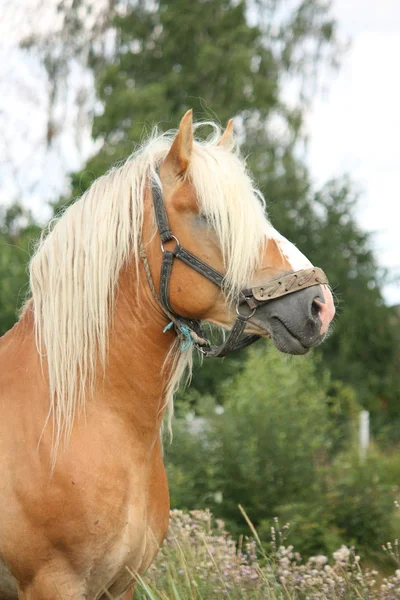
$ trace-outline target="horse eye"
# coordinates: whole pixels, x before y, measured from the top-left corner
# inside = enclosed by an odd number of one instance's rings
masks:
[[[195,218],[198,225],[203,227],[205,226],[209,227],[209,223],[205,215],[199,214],[197,214]]]

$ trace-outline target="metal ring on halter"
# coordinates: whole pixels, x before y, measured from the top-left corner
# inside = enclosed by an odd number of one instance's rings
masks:
[[[239,305],[236,305],[236,312],[238,316],[239,317],[244,320],[248,320],[249,319],[255,314],[257,307],[253,309],[251,313],[248,315],[243,315],[239,310]]]
[[[177,237],[173,235],[172,234],[170,239],[174,239],[176,243],[176,246],[178,246],[180,245],[179,241]],[[165,251],[164,245],[162,241],[161,242],[161,250],[163,254]],[[171,240],[166,240],[169,241]]]

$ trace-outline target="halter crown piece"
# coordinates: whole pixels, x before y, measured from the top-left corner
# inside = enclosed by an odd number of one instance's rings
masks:
[[[149,285],[154,297],[170,320],[164,331],[173,326],[182,341],[182,350],[186,349],[191,342],[205,357],[218,358],[226,356],[229,352],[247,347],[262,337],[257,335],[243,335],[247,322],[255,313],[257,308],[274,299],[316,285],[327,284],[328,280],[322,269],[314,267],[298,271],[270,281],[261,286],[242,290],[239,294],[236,306],[237,319],[223,344],[219,346],[212,346],[203,329],[201,320],[183,317],[175,313],[171,306],[169,298],[169,286],[174,260],[178,259],[223,289],[224,276],[181,246],[177,237],[172,234],[164,204],[161,190],[153,182],[152,187],[152,195],[156,221],[161,241],[161,248],[163,256],[160,279],[160,295],[158,295],[151,274],[143,244],[141,244],[140,254],[145,270]],[[170,240],[175,240],[175,246],[172,251],[165,249],[164,244]],[[250,314],[243,314],[239,309],[245,303],[250,309]]]

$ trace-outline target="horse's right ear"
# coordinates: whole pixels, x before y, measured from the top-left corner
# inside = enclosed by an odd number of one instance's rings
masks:
[[[176,177],[180,177],[185,173],[189,165],[193,146],[193,123],[192,110],[188,110],[182,119],[179,126],[178,132],[166,157],[163,163],[167,168],[171,169],[172,173],[170,173]]]
[[[235,143],[233,128],[233,119],[230,119],[224,132],[217,144],[217,146],[223,147],[227,150],[233,150]]]

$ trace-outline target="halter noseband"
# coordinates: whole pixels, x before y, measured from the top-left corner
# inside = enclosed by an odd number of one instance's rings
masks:
[[[270,281],[261,286],[242,290],[239,295],[236,306],[237,319],[223,344],[214,347],[205,336],[201,320],[183,317],[175,313],[171,306],[169,298],[169,285],[174,259],[177,258],[222,289],[223,289],[224,276],[181,246],[177,237],[172,234],[164,204],[161,189],[153,183],[152,188],[152,195],[156,221],[161,240],[161,248],[163,255],[160,278],[160,297],[156,291],[143,246],[141,248],[141,256],[152,293],[171,322],[166,329],[173,325],[179,335],[195,345],[201,353],[208,357],[216,358],[226,356],[229,352],[247,347],[262,337],[258,335],[249,335],[242,337],[248,320],[253,316],[258,307],[276,298],[316,285],[327,284],[328,280],[322,269],[314,267],[298,271]],[[175,240],[175,246],[172,251],[165,249],[164,244],[170,240]],[[239,307],[246,303],[250,310],[249,315],[241,313]]]

